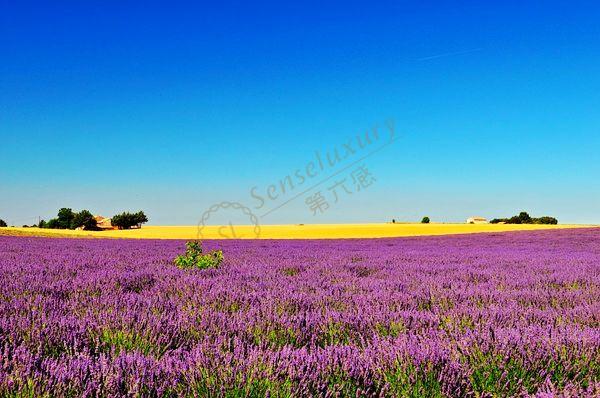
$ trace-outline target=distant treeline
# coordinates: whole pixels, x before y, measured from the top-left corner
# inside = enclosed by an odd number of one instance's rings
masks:
[[[514,224],[547,224],[554,225],[558,224],[558,220],[553,217],[545,216],[537,218],[533,218],[526,212],[522,212],[518,215],[510,218],[494,219],[489,222],[495,224],[499,223]]]
[[[57,217],[47,221],[41,220],[38,225],[32,225],[40,228],[59,229],[73,229],[82,228],[86,230],[98,230],[97,222],[92,213],[88,210],[82,210],[78,212],[73,212],[72,208],[61,208],[58,212]],[[143,210],[136,213],[130,213],[126,212],[113,216],[111,220],[111,225],[120,229],[129,229],[134,226],[142,226],[140,225],[149,221]]]

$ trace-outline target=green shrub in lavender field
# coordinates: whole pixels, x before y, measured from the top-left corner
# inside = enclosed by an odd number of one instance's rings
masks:
[[[221,264],[224,258],[221,250],[211,251],[205,254],[204,253],[200,242],[195,242],[191,241],[186,243],[186,254],[177,256],[174,261],[179,268],[186,269],[194,268],[199,269],[218,268]]]

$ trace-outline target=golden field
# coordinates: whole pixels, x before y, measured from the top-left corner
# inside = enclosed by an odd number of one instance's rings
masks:
[[[261,225],[259,239],[318,239],[341,238],[377,238],[477,233],[534,230],[551,230],[569,228],[578,228],[593,227],[589,225],[556,225],[474,224],[448,224],[374,223],[370,224],[317,224],[295,225]],[[0,235],[64,237],[103,238],[165,239],[195,239],[199,237],[197,226],[145,226],[141,229],[123,230],[93,231],[59,230],[30,228],[0,228]],[[242,225],[238,226],[207,226],[203,228],[201,239],[216,239],[231,238],[250,239],[255,238],[254,226]]]

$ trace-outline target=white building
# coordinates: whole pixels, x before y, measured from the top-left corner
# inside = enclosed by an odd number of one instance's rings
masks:
[[[483,224],[488,223],[487,219],[482,217],[469,217],[466,222],[469,224]]]

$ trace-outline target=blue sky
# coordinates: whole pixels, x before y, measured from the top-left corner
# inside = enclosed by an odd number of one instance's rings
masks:
[[[600,223],[599,161],[600,127],[600,5],[590,2],[500,2],[494,5],[474,2],[398,2],[365,4],[320,2],[298,5],[229,3],[209,4],[104,2],[96,4],[58,4],[19,2],[3,5],[0,14],[0,218],[18,225],[53,216],[59,207],[85,208],[108,216],[124,210],[146,210],[153,225],[195,224],[210,206],[221,201],[240,202],[258,215],[286,203],[260,220],[262,224],[289,223],[412,221],[427,215],[434,221],[462,221],[469,216],[501,217],[527,210],[533,215],[554,215],[562,222]],[[260,206],[251,190],[265,198],[270,185],[280,186],[281,180],[312,162],[316,152],[328,153],[385,121],[393,119],[398,140],[353,165],[369,148],[341,162]],[[305,201],[320,191],[330,207],[314,214]],[[344,178],[350,189],[334,203],[329,184]],[[352,180],[359,166],[364,166],[375,180],[365,187]],[[335,176],[304,194],[300,193],[346,167]],[[220,214],[209,223],[225,222],[232,216]]]

